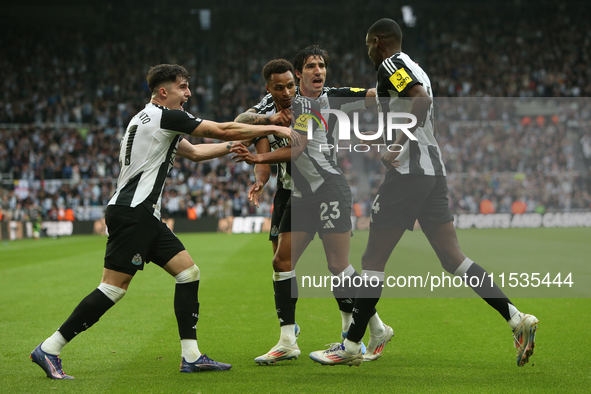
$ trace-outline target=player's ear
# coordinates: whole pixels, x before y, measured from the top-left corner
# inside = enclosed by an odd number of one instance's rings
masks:
[[[300,80],[302,79],[302,75],[300,71],[299,70],[295,70],[295,74],[296,78]]]
[[[168,93],[166,87],[163,85],[158,88],[158,90],[159,94],[163,97],[167,97]]]
[[[271,93],[269,88],[268,84],[265,85],[266,91],[267,93]]]

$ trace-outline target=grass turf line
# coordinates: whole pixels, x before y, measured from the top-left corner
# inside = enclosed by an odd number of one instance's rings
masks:
[[[298,344],[303,353],[299,360],[262,368],[254,364],[253,358],[269,350],[279,338],[272,293],[271,249],[265,235],[181,234],[181,239],[201,269],[199,340],[199,349],[214,359],[234,364],[232,371],[220,373],[179,374],[180,350],[173,310],[174,280],[152,263],[132,281],[128,294],[93,327],[74,340],[62,353],[65,371],[77,378],[73,381],[52,381],[27,358],[31,350],[58,327],[82,298],[99,284],[104,253],[105,238],[93,236],[17,241],[0,246],[0,358],[3,372],[0,377],[0,392],[29,393],[55,389],[61,392],[126,393],[197,393],[274,392],[285,390],[296,392],[524,392],[586,392],[590,384],[591,350],[589,321],[591,306],[589,299],[514,299],[521,311],[533,313],[541,320],[535,355],[525,367],[517,368],[509,329],[497,313],[479,299],[383,299],[377,306],[383,320],[394,327],[396,335],[380,360],[355,367],[322,367],[308,359],[307,354],[339,339],[340,317],[333,299],[299,299],[297,321],[303,329]],[[548,259],[588,257],[590,229],[468,230],[458,232],[465,253],[491,271],[497,261],[517,261],[533,265],[532,255],[545,254]],[[397,259],[429,260],[434,271],[440,267],[420,232],[405,235],[395,252]],[[358,268],[358,248],[352,248],[351,260]],[[355,241],[363,244],[364,232],[356,232]]]

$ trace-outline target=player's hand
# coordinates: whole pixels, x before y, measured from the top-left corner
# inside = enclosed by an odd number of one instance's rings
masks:
[[[282,138],[292,139],[292,129],[288,127],[280,126],[276,126],[274,127],[275,131],[272,133],[276,136]]]
[[[270,116],[269,120],[273,124],[288,127],[291,125],[291,121],[292,115],[291,111],[288,107],[287,109],[283,109],[283,110]]]
[[[246,147],[248,147],[252,145],[254,141],[254,139],[247,139],[249,140],[234,141],[234,144],[241,144],[245,146]]]
[[[245,162],[248,164],[256,164],[257,155],[250,152],[247,148],[240,144],[234,146],[230,149],[230,153],[236,154],[231,159],[237,162]]]
[[[365,145],[378,144],[383,142],[380,138],[374,139],[372,140],[359,138],[360,143]],[[377,134],[374,132],[368,131],[370,132],[361,132],[362,135],[371,136]]]
[[[293,130],[291,132],[291,140],[290,145],[297,147],[301,145],[302,143],[301,136],[302,135],[297,132]]]
[[[250,146],[249,141],[251,140],[246,140],[242,141],[228,141],[227,143],[227,147],[229,144],[230,148],[230,152],[233,147],[238,147],[240,146],[245,147]]]
[[[259,207],[259,199],[263,192],[263,189],[264,185],[261,181],[257,180],[250,188],[248,192],[248,197],[250,202],[251,201],[258,209]]]
[[[394,168],[398,168],[400,165],[399,159],[398,161],[397,158],[399,156],[400,152],[389,152],[382,156],[382,162],[386,167],[388,169]]]

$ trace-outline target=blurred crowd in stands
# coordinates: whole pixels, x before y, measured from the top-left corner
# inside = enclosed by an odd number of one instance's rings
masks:
[[[402,48],[429,73],[436,97],[540,97],[581,98],[578,104],[558,105],[554,115],[528,116],[517,112],[513,100],[508,109],[482,114],[483,109],[467,110],[468,104],[452,99],[438,103],[437,136],[447,168],[450,203],[453,213],[565,210],[591,208],[591,135],[589,131],[591,84],[591,12],[576,1],[542,6],[442,5],[435,3],[415,9],[416,27],[406,27],[398,12],[391,15],[385,2],[377,1],[354,13],[349,7],[319,6],[319,12],[306,12],[306,23],[287,23],[289,7],[222,7],[212,10],[211,30],[202,30],[198,13],[159,5],[131,10],[123,4],[109,8],[103,16],[114,26],[134,26],[122,29],[106,28],[97,33],[90,29],[58,27],[49,34],[38,28],[7,29],[1,37],[0,80],[3,85],[0,95],[0,204],[2,219],[66,218],[65,210],[72,209],[77,219],[95,219],[85,207],[103,207],[112,195],[119,170],[118,157],[119,141],[130,118],[150,100],[145,76],[150,66],[161,63],[181,63],[190,72],[192,96],[185,109],[195,115],[218,121],[229,121],[258,102],[265,92],[261,69],[268,60],[282,57],[291,61],[300,49],[315,42],[330,52],[326,86],[374,87],[376,73],[366,54],[364,39],[367,27],[380,17],[388,16],[400,21],[405,35]],[[271,178],[259,210],[247,201],[247,191],[254,179],[251,167],[225,157],[197,164],[178,157],[162,196],[164,216],[193,218],[205,216],[270,215],[275,183]],[[385,170],[376,154],[364,154],[361,167],[365,175],[356,174],[355,160],[343,152],[340,163],[357,193],[359,177],[370,178],[369,188],[356,194],[357,213],[366,214]],[[192,144],[214,141],[190,138]],[[472,100],[482,107],[486,98]],[[473,125],[473,118],[489,121]]]

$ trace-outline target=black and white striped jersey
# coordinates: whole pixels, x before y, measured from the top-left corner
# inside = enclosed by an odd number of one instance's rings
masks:
[[[278,163],[277,180],[277,189],[292,190],[291,165],[290,161],[284,163]],[[257,112],[255,113],[271,115],[276,113],[276,106],[270,92],[257,104],[251,108]],[[269,139],[270,149],[275,150],[290,144],[290,140],[273,135],[269,135],[261,138],[265,138]]]
[[[433,95],[430,80],[425,71],[406,54],[401,51],[382,62],[378,69],[377,84],[377,98],[381,112],[399,112],[410,113],[411,100],[398,98],[404,98],[411,87],[417,84],[421,84],[433,99]],[[434,109],[432,103],[431,107],[424,122],[413,132],[418,141],[408,140],[404,145],[404,149],[398,157],[401,166],[393,169],[402,174],[418,174],[434,176],[439,175],[446,175],[445,167],[442,158],[441,151],[434,136]],[[403,131],[396,130],[397,135]],[[388,153],[385,149],[383,154]],[[392,143],[390,140],[385,143]]]
[[[304,195],[315,192],[325,181],[334,176],[343,176],[341,169],[337,165],[337,149],[326,149],[327,145],[338,146],[338,135],[337,120],[335,116],[329,116],[328,121],[328,131],[322,121],[313,134],[313,139],[309,140],[305,150],[299,158],[292,162],[296,168],[292,168],[292,175],[294,179],[294,196]],[[324,87],[319,97],[315,101],[321,109],[338,109],[344,112],[365,108],[365,97],[367,93],[365,89],[344,87],[340,88]],[[352,98],[352,100],[338,101],[338,108],[334,108],[335,102],[331,102],[330,97]],[[296,97],[301,97],[299,87],[296,90]]]
[[[156,218],[160,219],[161,199],[166,177],[173,166],[179,142],[183,133],[190,134],[203,121],[182,110],[172,110],[149,102],[143,110],[132,118],[124,135],[121,142],[119,157],[121,170],[118,178],[116,191],[108,204],[135,207],[141,204],[145,206]]]
[[[340,88],[330,87],[323,87],[322,93],[316,100],[319,104],[321,109],[338,109],[345,113],[356,110],[360,110],[365,108],[365,98],[367,90],[363,88],[344,87]],[[325,116],[330,131],[327,135],[327,143],[333,146],[338,146],[338,135],[337,120],[336,116]],[[337,149],[326,150],[325,154],[331,154],[333,162],[337,163]],[[296,89],[296,96],[300,94],[299,85]],[[335,97],[335,101],[330,99]]]

